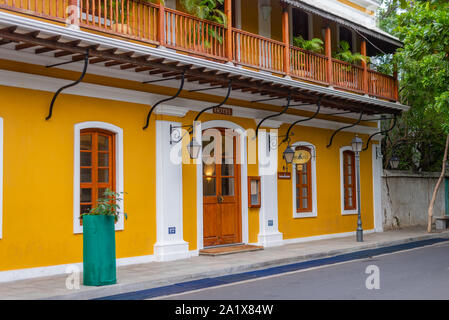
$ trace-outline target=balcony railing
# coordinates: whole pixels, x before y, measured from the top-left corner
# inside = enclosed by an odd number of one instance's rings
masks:
[[[183,53],[222,62],[232,62],[236,64],[281,75],[288,75],[294,78],[312,82],[322,85],[330,85],[336,88],[362,94],[367,94],[383,99],[397,101],[397,80],[393,77],[356,65],[334,59],[329,56],[307,51],[293,46],[286,46],[284,42],[277,41],[234,28],[229,29],[225,26],[212,22],[203,20],[191,15],[142,0],[0,0],[0,8],[62,23],[79,25],[81,27],[151,44],[164,46]]]

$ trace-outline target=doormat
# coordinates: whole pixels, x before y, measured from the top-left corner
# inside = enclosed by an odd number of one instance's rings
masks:
[[[249,252],[254,251],[263,250],[263,246],[245,245],[230,245],[232,246],[228,246],[209,248],[203,249],[199,251],[199,255],[216,256],[231,254],[245,252]]]

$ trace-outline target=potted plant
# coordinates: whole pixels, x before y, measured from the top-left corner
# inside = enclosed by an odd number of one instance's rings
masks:
[[[300,35],[293,38],[293,45],[308,51],[316,53],[322,53],[324,44],[322,40],[318,38],[314,38],[310,40],[306,40]],[[312,77],[314,72],[313,64],[307,65],[306,66],[303,62],[295,65],[292,61],[291,65],[296,66],[298,75],[301,76],[305,76]],[[303,57],[306,56],[304,52],[299,51],[297,54],[299,54],[301,59],[298,61],[304,61]],[[291,58],[294,59],[293,55]]]
[[[363,62],[369,63],[370,60],[369,57],[365,56],[360,53],[352,53],[348,42],[343,40],[344,41],[340,41],[339,47],[338,49],[333,55],[334,58],[348,63],[351,64],[357,64]]]
[[[226,15],[223,11],[224,0],[179,0],[182,6],[186,12],[197,17],[201,19],[206,20],[226,26],[227,26],[227,19]],[[219,32],[217,32],[215,28],[202,24],[197,24],[193,26],[192,34],[194,37],[193,42],[204,42],[205,47],[208,48],[211,46],[210,42],[206,39],[195,39],[196,36],[203,34],[202,29],[206,29],[211,38],[216,39],[219,44],[222,44],[223,40],[223,36],[221,36]]]
[[[98,286],[116,284],[116,262],[115,239],[115,223],[118,220],[120,207],[119,203],[122,201],[121,194],[110,190],[106,189],[102,198],[97,201],[97,205],[88,212],[81,215],[83,222],[83,284],[87,286]]]

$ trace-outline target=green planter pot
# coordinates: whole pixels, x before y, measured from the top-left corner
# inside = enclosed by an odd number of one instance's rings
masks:
[[[116,284],[116,262],[115,239],[115,222],[113,216],[97,215],[83,215],[83,284],[87,286],[99,286]]]

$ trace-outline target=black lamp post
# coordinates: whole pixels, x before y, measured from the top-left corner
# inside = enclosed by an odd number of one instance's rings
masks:
[[[361,215],[361,208],[360,185],[360,152],[362,151],[363,143],[362,139],[361,139],[356,135],[354,139],[353,139],[351,143],[353,152],[355,153],[356,175],[357,200],[358,215],[357,224],[357,229],[356,234],[357,238],[357,242],[363,242],[363,233]]]

